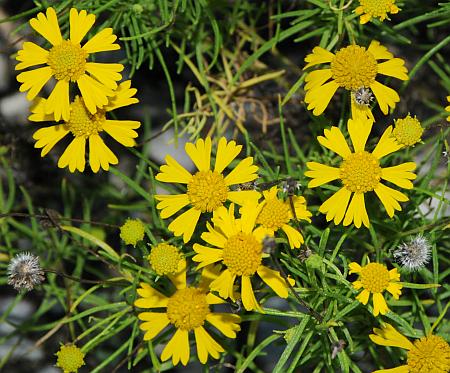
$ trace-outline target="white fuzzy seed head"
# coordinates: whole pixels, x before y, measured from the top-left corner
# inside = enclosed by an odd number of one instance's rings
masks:
[[[24,252],[16,255],[12,258],[7,268],[8,280],[8,284],[13,286],[18,291],[30,291],[37,285],[41,284],[45,279],[43,270],[40,268],[39,257],[28,252]]]
[[[403,267],[410,271],[414,271],[418,270],[422,268],[429,262],[430,258],[431,245],[426,238],[419,234],[415,237],[411,238],[409,242],[400,244],[394,252],[393,255],[396,261],[400,263]]]

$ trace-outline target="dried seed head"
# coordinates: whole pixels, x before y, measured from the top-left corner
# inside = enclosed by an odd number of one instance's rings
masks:
[[[288,177],[283,183],[282,188],[283,192],[288,194],[290,196],[294,196],[299,189],[300,191],[301,183],[293,178]]]
[[[418,270],[424,267],[428,262],[430,258],[431,245],[426,238],[419,234],[406,243],[405,242],[398,246],[393,255],[396,261],[400,263],[402,266],[410,271]]]
[[[8,284],[13,286],[18,291],[30,291],[37,285],[41,284],[45,279],[43,270],[40,268],[39,257],[28,252],[23,252],[14,256],[10,262],[7,269],[8,277]]]
[[[263,248],[263,252],[267,254],[272,254],[274,251],[276,247],[276,242],[274,237],[269,236],[265,236],[262,242]]]
[[[355,91],[354,92],[354,98],[355,102],[359,105],[369,106],[374,99],[374,97],[370,88],[361,87]]]

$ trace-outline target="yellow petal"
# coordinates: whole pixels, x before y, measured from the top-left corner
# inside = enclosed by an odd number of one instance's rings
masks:
[[[349,265],[349,270],[350,268],[349,274],[356,273],[360,273],[362,269],[362,268],[359,264],[355,262],[351,262]]]
[[[92,27],[95,21],[95,14],[87,14],[86,10],[82,10],[78,13],[77,9],[73,8],[70,11],[70,40],[74,43],[79,44],[84,37],[89,31]]]
[[[368,119],[357,118],[359,119],[349,119],[347,126],[349,133],[353,146],[355,152],[360,152],[364,151],[366,143],[372,128],[373,120]]]
[[[255,297],[252,287],[250,277],[248,276],[243,275],[241,278],[241,296],[244,307],[247,311],[258,310],[258,311],[262,311]]]
[[[186,153],[187,153],[199,171],[206,171],[210,170],[211,146],[211,139],[212,138],[208,137],[204,140],[199,138],[195,144],[191,143],[186,143],[185,146]]]
[[[401,80],[408,80],[409,78],[407,74],[408,70],[404,65],[405,61],[399,58],[394,58],[387,61],[377,64],[378,71],[377,72],[384,75],[394,77]]]
[[[58,162],[58,167],[63,168],[69,165],[69,171],[73,173],[76,169],[83,173],[85,166],[85,151],[86,139],[83,137],[75,137],[71,143],[68,146],[60,158]]]
[[[328,222],[334,219],[334,224],[338,225],[344,217],[351,196],[351,192],[344,187],[330,197],[318,208],[321,213],[326,213],[326,218]]]
[[[413,189],[413,184],[410,180],[415,180],[416,176],[412,171],[416,169],[416,164],[413,162],[408,162],[395,166],[382,169],[381,178],[390,182],[400,187],[407,189]]]
[[[137,294],[142,297],[137,299],[134,304],[136,307],[143,308],[155,308],[166,307],[168,303],[169,298],[164,295],[152,287],[148,284],[141,282],[140,285],[141,287],[136,289]]]
[[[184,243],[188,242],[192,236],[198,221],[201,214],[201,211],[194,208],[191,208],[179,216],[173,221],[172,221],[168,227],[169,230],[173,232],[175,236],[183,236]]]
[[[301,220],[305,220],[309,222],[311,222],[311,221],[310,217],[313,216],[311,212],[307,210],[307,207],[305,198],[301,196],[295,196],[291,198],[293,198],[293,202],[295,211],[296,218]],[[294,217],[291,210],[290,213],[290,217],[294,219]]]
[[[238,230],[236,225],[236,221],[234,215],[234,204],[230,204],[229,210],[222,206],[215,210],[213,214],[212,222],[213,222],[216,229],[220,229],[223,234],[228,238],[236,234],[237,234]]]
[[[110,97],[108,105],[104,107],[104,111],[111,111],[118,108],[131,105],[139,102],[139,100],[133,96],[137,93],[137,89],[131,87],[131,81],[127,80],[120,83],[118,87],[114,92],[114,95]]]
[[[301,244],[304,243],[304,239],[301,233],[296,229],[286,224],[284,224],[281,229],[284,231],[288,238],[289,244],[291,249],[296,248],[300,248]]]
[[[140,320],[147,321],[140,325],[140,329],[147,332],[144,335],[144,340],[147,341],[151,340],[163,330],[170,322],[168,318],[166,313],[160,313],[144,312],[137,315]]]
[[[305,80],[306,83],[304,87],[305,91],[307,91],[317,87],[321,86],[332,77],[332,73],[331,69],[320,69],[322,70],[318,70],[312,71],[310,72],[306,75]]]
[[[257,270],[258,274],[261,278],[279,297],[284,298],[288,298],[288,287],[284,278],[280,275],[278,271],[275,271],[265,266],[260,265]]]
[[[30,112],[32,113],[28,118],[28,120],[36,122],[43,122],[43,121],[47,122],[55,120],[53,115],[46,114],[45,111],[46,99],[38,97],[36,97],[33,101],[31,106],[30,108]]]
[[[384,185],[380,183],[374,190],[374,191],[382,203],[385,208],[388,215],[392,218],[395,210],[402,211],[401,207],[397,201],[403,202],[407,201],[408,197],[402,193],[398,191]]]
[[[213,358],[218,359],[221,352],[224,352],[224,350],[206,331],[202,326],[201,326],[194,329],[195,338],[197,347],[197,353],[200,363],[205,364],[207,361],[208,355],[211,355]]]
[[[321,145],[331,150],[339,155],[344,159],[350,155],[351,153],[350,149],[346,141],[344,136],[339,128],[334,126],[329,129],[324,129],[324,136],[318,136],[317,139]]]
[[[344,226],[350,225],[353,222],[356,227],[360,228],[362,223],[367,227],[369,227],[369,219],[368,217],[364,199],[364,193],[354,193],[353,197],[348,207],[343,223]]]
[[[373,296],[373,314],[374,316],[378,316],[379,314],[384,315],[389,311],[389,309],[383,296],[381,293],[374,293]]]
[[[193,176],[171,156],[167,155],[165,158],[166,165],[162,165],[160,168],[160,172],[156,175],[155,179],[162,182],[175,183],[181,183],[186,184],[191,181]]]
[[[213,291],[217,291],[222,298],[226,299],[230,298],[234,301],[235,300],[234,289],[234,283],[236,276],[231,273],[227,268],[210,284],[210,289]]]
[[[64,125],[58,125],[39,129],[33,134],[33,138],[37,141],[34,148],[43,148],[41,152],[41,157],[44,157],[54,146],[57,143],[65,136],[70,132]]]
[[[16,61],[22,61],[15,66],[15,70],[21,70],[33,66],[47,63],[48,56],[49,52],[32,42],[24,42],[23,45],[23,49],[19,50],[16,57]]]
[[[190,203],[189,197],[185,194],[180,194],[178,195],[155,195],[155,200],[160,201],[157,205],[157,209],[163,210],[160,212],[161,218],[165,219],[173,215],[184,207]]]
[[[85,106],[89,110],[91,114],[95,114],[97,112],[97,108],[107,105],[108,101],[108,96],[113,96],[113,91],[84,73],[77,81],[78,86],[82,95]]]
[[[389,279],[395,281],[400,281],[400,274],[398,272],[397,268],[394,268],[389,271]]]
[[[180,361],[185,367],[189,360],[190,354],[190,350],[188,334],[188,330],[177,329],[174,335],[170,340],[162,352],[161,357],[161,361],[166,361],[172,357],[172,362],[175,367]]]
[[[356,298],[359,302],[365,305],[367,304],[369,299],[370,293],[368,290],[364,289]]]
[[[256,202],[249,202],[241,208],[241,226],[242,232],[250,234],[253,230],[258,216],[262,209],[263,205],[261,204],[258,205]]]
[[[369,46],[368,51],[373,55],[376,60],[385,59],[389,59],[393,58],[393,55],[388,51],[386,47],[382,46],[378,41],[374,40],[373,40]]]
[[[389,126],[384,132],[379,141],[377,145],[372,153],[377,159],[381,159],[381,158],[398,150],[402,148],[402,145],[399,144],[392,135],[392,126]]]
[[[399,347],[408,350],[414,349],[414,345],[405,337],[389,324],[385,323],[382,329],[376,328],[373,329],[374,334],[369,335],[369,338],[375,343],[379,345],[386,346]]]
[[[62,38],[55,10],[50,6],[46,11],[46,16],[43,12],[38,13],[37,17],[30,20],[30,24],[33,29],[41,35],[53,45],[57,45],[62,42]]]
[[[114,90],[118,87],[117,82],[122,79],[122,75],[120,73],[124,68],[123,64],[109,63],[100,63],[88,62],[85,67],[86,71],[102,84],[110,89]]]
[[[90,167],[94,173],[98,172],[100,165],[103,170],[108,171],[109,169],[109,164],[118,164],[118,159],[114,154],[106,145],[103,141],[98,134],[89,136],[89,148],[90,152],[89,157]]]
[[[217,149],[217,152],[215,164],[214,171],[221,173],[236,157],[240,152],[242,148],[242,145],[236,145],[236,142],[234,141],[227,142],[226,138],[222,137],[219,141]]]
[[[120,125],[120,121],[106,120],[103,125],[103,130],[104,130],[119,143],[125,146],[130,147],[134,146],[136,143],[134,139],[138,137],[137,132],[127,126]],[[140,122],[136,122],[139,128]]]
[[[16,78],[18,82],[22,83],[19,88],[19,92],[24,92],[29,91],[27,95],[27,100],[33,100],[42,89],[52,76],[52,72],[51,67],[47,66],[33,70],[20,73]]]
[[[410,369],[409,369],[408,365],[403,365],[401,366],[389,369],[383,369],[374,371],[371,373],[410,373]]]
[[[119,45],[114,43],[117,38],[117,36],[113,34],[112,28],[105,28],[100,31],[85,44],[82,49],[89,53],[89,54],[99,52],[116,50],[121,49]]]
[[[390,293],[391,293],[394,298],[395,299],[399,299],[399,297],[401,294],[401,290],[403,286],[401,284],[390,282],[386,290]]]
[[[313,188],[330,182],[340,178],[340,172],[339,168],[332,167],[315,162],[307,162],[307,166],[309,170],[304,173],[305,176],[312,178],[312,179],[308,184],[308,188]]]
[[[313,115],[318,116],[323,113],[339,86],[334,80],[333,80],[323,85],[315,87],[306,92],[305,97],[305,103],[308,103],[307,110],[313,110]]]
[[[235,314],[227,313],[209,313],[205,319],[210,323],[228,338],[236,338],[236,332],[241,329],[239,324],[241,320],[240,316]]]
[[[325,63],[329,63],[330,62],[334,59],[335,55],[321,47],[318,46],[314,48],[313,49],[312,53],[307,55],[304,61],[308,63],[307,64],[303,69],[304,70],[312,66]]]
[[[170,280],[173,284],[177,290],[184,289],[186,288],[186,270],[187,264],[185,259],[184,258],[179,261],[177,271],[175,274],[169,274],[168,276]]]
[[[242,206],[243,205],[248,202],[254,202],[258,201],[261,195],[259,192],[252,190],[248,190],[243,191],[232,191],[228,192],[228,194],[227,199],[232,202]]]
[[[396,103],[400,101],[400,98],[396,91],[376,81],[374,81],[370,86],[375,97],[379,105],[382,112],[386,115],[388,114],[389,108],[395,109]]]
[[[206,242],[213,246],[223,249],[224,248],[227,241],[227,239],[221,232],[214,229],[209,222],[206,223],[208,231],[209,232],[206,232],[202,233],[201,238]]]
[[[353,92],[352,92],[350,96],[352,118],[355,120],[359,120],[364,122],[362,123],[367,123],[366,120],[370,119],[373,123],[375,120],[373,114],[370,107],[363,104],[361,105],[356,103],[355,100],[355,96]]]
[[[369,22],[372,18],[373,17],[369,14],[363,14],[362,16],[361,14],[360,20],[360,24],[365,24]]]
[[[49,114],[53,113],[55,122],[62,119],[67,122],[69,121],[70,117],[69,89],[69,82],[64,80],[59,80],[56,84],[47,100],[45,104],[45,113]]]
[[[229,174],[224,179],[227,186],[239,184],[249,182],[254,180],[258,178],[257,172],[259,167],[253,164],[253,157],[247,157],[239,162]]]

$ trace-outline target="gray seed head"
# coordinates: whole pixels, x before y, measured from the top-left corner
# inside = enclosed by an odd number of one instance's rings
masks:
[[[430,258],[431,245],[426,238],[419,234],[408,241],[410,242],[400,244],[394,252],[393,255],[396,261],[400,263],[403,267],[410,271],[414,271],[418,270],[422,268],[429,262]]]
[[[371,88],[360,87],[362,88],[360,88],[354,92],[354,98],[355,102],[359,105],[362,105],[369,106],[374,99],[374,97],[370,89]]]
[[[44,273],[39,262],[39,257],[28,252],[24,252],[16,255],[12,258],[7,268],[8,280],[8,284],[13,286],[18,291],[30,291],[37,285],[41,284],[45,280]]]

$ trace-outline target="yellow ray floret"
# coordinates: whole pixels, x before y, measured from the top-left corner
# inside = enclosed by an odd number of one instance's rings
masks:
[[[164,329],[169,326],[176,331],[163,350],[161,356],[161,360],[165,361],[171,358],[174,365],[181,363],[187,366],[190,356],[189,334],[194,331],[198,360],[205,365],[209,356],[217,360],[224,349],[207,331],[210,325],[214,327],[229,338],[236,338],[236,334],[240,329],[240,316],[233,314],[213,311],[212,306],[226,302],[208,291],[209,284],[217,275],[217,271],[210,267],[203,270],[200,284],[196,287],[187,285],[186,276],[186,261],[182,258],[179,263],[178,272],[169,278],[177,290],[170,296],[166,296],[145,283],[141,283],[137,292],[140,298],[135,301],[135,306],[141,308],[150,310],[138,314],[138,318],[144,322],[139,327],[145,332],[143,340],[148,341],[153,339]],[[153,308],[165,308],[164,312],[157,311],[153,312]]]
[[[344,88],[352,93],[352,110],[354,118],[356,114],[373,119],[369,106],[370,101],[365,104],[360,102],[354,103],[354,93],[361,89],[367,89],[369,96],[372,92],[382,112],[386,115],[390,108],[394,108],[396,104],[400,99],[396,91],[377,81],[379,75],[389,76],[402,80],[408,80],[407,70],[402,59],[395,57],[376,41],[372,41],[368,48],[357,45],[351,45],[340,49],[334,54],[320,47],[315,47],[312,53],[305,58],[306,65],[304,69],[321,64],[330,64],[322,69],[309,72],[305,79],[305,101],[309,110],[313,110],[313,114],[317,116],[323,113],[338,88]],[[382,62],[379,60],[387,60]]]
[[[73,139],[60,158],[58,164],[60,168],[69,167],[70,172],[77,170],[81,172],[85,171],[86,145],[89,144],[89,165],[93,172],[98,172],[101,167],[105,171],[109,170],[109,164],[118,164],[118,159],[105,143],[100,134],[106,132],[119,143],[127,147],[135,146],[135,139],[138,135],[135,129],[140,128],[140,122],[136,121],[107,119],[106,114],[114,109],[134,103],[139,101],[131,96],[137,93],[135,89],[130,88],[130,81],[125,81],[119,85],[107,106],[93,114],[87,109],[83,98],[77,96],[70,105],[70,112],[69,119],[63,123],[39,129],[34,133],[33,137],[36,141],[35,148],[42,148],[41,156],[45,156],[54,146],[68,134],[72,135]],[[47,114],[45,109],[48,99],[36,99],[31,110],[30,121],[40,122],[53,120],[53,114]]]
[[[208,225],[208,231],[202,234],[202,239],[213,247],[204,246],[199,244],[194,244],[193,248],[196,253],[192,260],[199,263],[198,268],[202,268],[213,263],[222,263],[222,270],[220,274],[210,285],[210,289],[217,292],[224,299],[231,298],[234,302],[239,296],[246,310],[262,310],[254,294],[252,283],[258,277],[264,282],[280,297],[287,298],[288,294],[288,285],[278,272],[270,269],[263,264],[262,240],[266,235],[265,230],[257,230],[255,227],[258,217],[264,206],[255,202],[249,202],[242,207],[240,220],[234,218],[234,203],[227,209],[223,207],[218,208],[212,219],[214,226]],[[235,282],[238,277],[241,281],[241,288],[240,293],[235,291]],[[292,280],[291,285],[295,284]]]
[[[84,10],[79,11],[74,8],[70,9],[70,37],[66,41],[62,38],[55,10],[49,7],[45,13],[39,13],[36,18],[30,19],[30,24],[33,29],[53,45],[50,49],[46,50],[31,42],[25,42],[22,49],[18,53],[16,58],[19,62],[14,69],[20,70],[41,65],[46,65],[18,74],[17,79],[21,84],[19,90],[23,92],[28,91],[27,98],[32,101],[39,93],[47,82],[53,77],[56,83],[47,100],[43,102],[43,114],[51,114],[55,121],[63,120],[68,122],[70,114],[70,101],[69,92],[71,83],[77,83],[84,103],[90,113],[94,114],[102,107],[110,103],[109,98],[115,95],[114,91],[122,77],[120,73],[124,68],[122,64],[88,62],[89,54],[98,52],[116,50],[120,48],[115,42],[116,37],[110,28],[104,29],[94,36],[82,47],[80,43],[92,27],[95,21],[95,14],[89,14]]]
[[[156,176],[156,180],[166,183],[175,183],[186,184],[187,190],[185,194],[173,195],[156,195],[157,205],[163,219],[168,218],[187,206],[188,210],[175,218],[167,227],[177,236],[183,236],[184,242],[188,242],[191,238],[201,214],[206,213],[213,213],[227,201],[242,204],[248,200],[256,201],[260,195],[257,191],[232,190],[231,187],[252,181],[257,178],[258,167],[253,164],[253,157],[248,157],[238,162],[227,176],[222,173],[234,161],[242,149],[242,145],[236,145],[235,141],[228,141],[224,138],[219,139],[214,167],[211,167],[212,140],[209,136],[205,140],[200,139],[195,143],[187,143],[185,147],[186,152],[196,167],[198,171],[192,174],[188,171],[169,155],[165,158],[166,164],[160,167],[160,172]]]
[[[413,189],[412,181],[417,177],[413,172],[417,165],[413,162],[407,162],[396,166],[383,168],[380,164],[380,159],[402,148],[392,135],[392,126],[386,129],[372,153],[365,150],[365,146],[373,124],[371,120],[359,118],[348,120],[348,130],[353,147],[352,152],[340,129],[336,127],[324,131],[324,136],[319,136],[318,140],[320,144],[338,154],[342,159],[339,167],[333,167],[314,162],[307,162],[308,171],[304,175],[311,178],[308,187],[313,188],[339,179],[342,184],[341,189],[330,197],[320,206],[319,211],[325,214],[327,221],[333,220],[336,225],[342,222],[346,226],[352,223],[358,228],[363,224],[368,227],[370,223],[365,204],[365,194],[371,192],[375,193],[383,205],[389,217],[393,217],[395,210],[402,211],[399,202],[406,202],[409,198],[402,193],[382,183],[383,180],[406,189]]]

